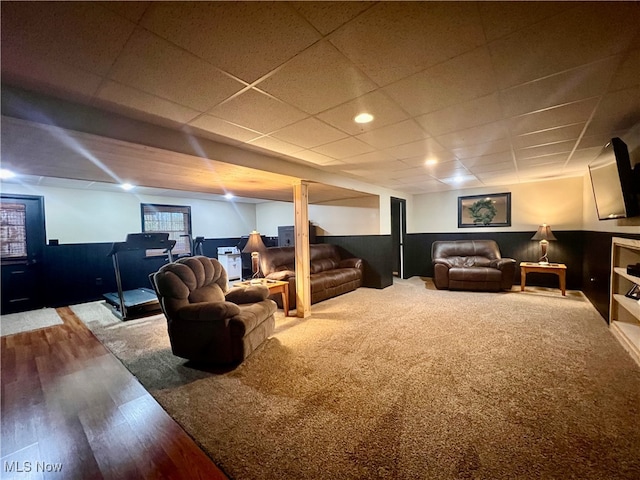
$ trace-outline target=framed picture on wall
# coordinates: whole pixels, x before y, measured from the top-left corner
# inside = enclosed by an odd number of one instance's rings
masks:
[[[506,227],[511,226],[511,193],[505,193],[458,197],[458,228],[483,227]]]

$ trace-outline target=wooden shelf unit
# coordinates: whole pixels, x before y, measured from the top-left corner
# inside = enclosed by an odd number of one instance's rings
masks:
[[[627,265],[640,262],[640,240],[612,237],[610,299],[609,322],[611,331],[640,366],[640,302],[625,296],[634,284],[640,284],[640,278],[627,273],[626,269]]]

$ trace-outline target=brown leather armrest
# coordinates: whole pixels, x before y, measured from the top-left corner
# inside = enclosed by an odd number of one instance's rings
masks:
[[[235,287],[229,290],[225,295],[226,301],[238,304],[246,304],[259,302],[269,297],[269,291],[268,287],[261,285],[251,285],[244,287]]]
[[[341,268],[362,268],[362,263],[363,265],[362,259],[358,258],[345,258],[347,259],[342,259],[339,263],[338,267]]]
[[[208,321],[225,319],[231,317],[240,313],[240,309],[236,304],[229,302],[200,302],[198,303],[190,304],[178,309],[176,313],[178,318],[187,321]]]

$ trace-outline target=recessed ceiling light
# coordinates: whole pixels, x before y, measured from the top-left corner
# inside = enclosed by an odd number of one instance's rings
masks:
[[[361,113],[354,117],[354,121],[357,123],[361,124],[370,123],[374,119],[373,115],[372,115],[368,113]]]
[[[234,195],[231,193],[227,193],[223,196],[228,200],[230,200],[234,198]]]
[[[3,180],[14,178],[16,175],[15,173],[9,170],[5,169],[0,169],[0,179],[4,179]]]
[[[425,161],[426,166],[427,165],[433,165],[437,163],[438,161],[438,160],[434,158],[430,158]]]
[[[129,191],[136,187],[135,186],[131,184],[127,183],[123,183],[125,184],[121,184],[120,186],[123,190],[128,191]]]

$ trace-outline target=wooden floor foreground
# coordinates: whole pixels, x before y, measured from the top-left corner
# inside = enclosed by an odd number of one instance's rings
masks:
[[[79,479],[153,479],[157,478],[222,480],[227,478],[131,374],[94,336],[68,307],[58,310],[64,324],[1,338],[1,445],[0,479],[50,478]]]

